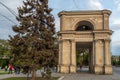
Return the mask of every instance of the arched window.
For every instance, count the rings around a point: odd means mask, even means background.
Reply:
[[[80,21],[77,25],[76,31],[92,31],[93,30],[93,26],[92,23],[91,23],[88,21]]]

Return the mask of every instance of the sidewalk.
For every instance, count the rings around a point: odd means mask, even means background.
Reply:
[[[3,74],[5,75],[0,75],[0,80],[7,78],[14,77],[26,77],[28,75],[20,74],[15,75],[17,74]]]
[[[102,75],[88,74],[73,74],[65,75],[63,79],[61,80],[120,80],[120,75],[116,73],[113,73],[113,75]]]
[[[0,75],[0,80],[7,78],[14,77],[27,77],[27,74],[21,74],[23,73],[19,74],[8,74]],[[65,74],[53,73],[52,72],[52,76],[55,77],[60,77],[64,75]],[[40,72],[38,70],[36,73],[36,76],[41,76]],[[30,74],[29,76],[31,76]]]
[[[56,73],[52,73],[52,76],[57,77],[62,77],[62,79],[60,80],[120,80],[120,67],[115,67],[113,70],[113,75],[98,75],[87,73],[83,73],[69,74],[64,74]],[[25,75],[21,73],[21,74],[16,75],[14,74],[10,74],[0,75],[0,80],[11,77],[25,77],[28,75]],[[40,71],[37,71],[36,75],[37,73],[37,76],[41,76]]]

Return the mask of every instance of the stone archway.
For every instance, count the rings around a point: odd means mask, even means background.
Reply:
[[[76,73],[76,45],[78,42],[82,44],[83,43],[89,43],[93,44],[91,46],[90,53],[91,51],[90,58],[90,70],[92,73],[99,74],[112,74],[111,58],[110,47],[110,41],[111,41],[110,37],[113,31],[109,30],[109,15],[112,13],[108,10],[100,10],[98,11],[63,11],[59,13],[60,21],[61,25],[60,23],[59,41],[59,57],[58,72],[65,73]]]
[[[76,70],[78,73],[85,72],[85,73],[88,72],[92,72],[92,63],[93,65],[92,60],[92,51],[91,53],[92,49],[92,42],[76,42]]]

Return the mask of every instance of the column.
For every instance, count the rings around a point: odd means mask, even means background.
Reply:
[[[70,73],[76,73],[76,44],[74,40],[71,40],[70,42],[71,44],[70,48],[71,46],[70,53],[70,57],[71,55],[70,60]]]
[[[95,50],[94,55],[94,70],[95,74],[103,74],[103,47],[100,45],[104,45],[103,44],[102,40],[95,40],[95,47],[94,52]]]
[[[62,72],[60,70],[60,67],[62,63],[61,64],[62,60],[62,41],[59,41],[59,49],[58,62],[58,72]]]
[[[89,48],[89,52],[88,57],[89,55],[88,59],[89,57],[88,61],[89,59],[89,70],[92,74],[93,70],[93,53],[92,49],[94,48]]]
[[[104,10],[103,11],[103,28],[104,30],[108,30],[109,28],[109,17],[108,13]]]
[[[105,56],[104,54],[105,58],[104,62],[105,60],[104,64],[105,62],[104,67],[104,73],[107,74],[112,74],[112,67],[111,62],[111,58],[110,45],[111,40],[105,40]]]
[[[92,71],[90,72],[94,72],[95,60],[95,41],[93,41],[92,48]]]
[[[59,47],[60,47],[59,56],[59,67],[58,71],[62,73],[69,73],[70,71],[70,43],[68,39],[64,39],[66,40],[61,40]]]

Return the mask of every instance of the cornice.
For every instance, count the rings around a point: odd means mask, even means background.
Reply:
[[[80,11],[62,11],[58,13],[58,15],[59,17],[63,15],[101,15],[106,14],[110,15],[111,13],[111,11],[109,10],[104,9],[106,10],[92,10]]]
[[[65,31],[59,31],[58,35],[59,34],[87,34],[96,33],[94,34],[101,33],[109,33],[110,35],[114,32],[111,30],[99,30],[87,31],[78,31],[68,30],[70,31],[67,30]]]

